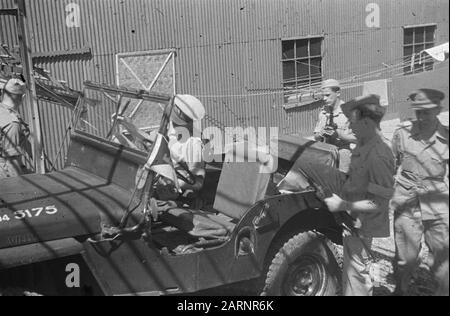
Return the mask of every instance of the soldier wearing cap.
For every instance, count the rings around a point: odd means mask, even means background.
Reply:
[[[205,164],[203,158],[203,144],[201,138],[194,136],[194,123],[204,118],[205,114],[205,109],[200,100],[191,95],[183,94],[177,94],[174,100],[174,108],[171,117],[168,134],[169,138],[169,146],[171,158],[178,176],[179,187],[185,197],[194,198],[203,186],[205,175]],[[178,198],[178,194],[173,184],[163,179],[162,178],[157,188],[160,200],[174,200]]]
[[[338,147],[340,156],[339,163],[340,170],[346,173],[349,167],[351,156],[351,144],[356,143],[356,138],[349,127],[349,123],[347,118],[342,111],[341,107],[344,103],[340,98],[340,85],[338,81],[333,79],[323,81],[321,88],[323,99],[325,103],[324,108],[320,111],[318,121],[314,130],[314,136],[317,141],[325,141]]]
[[[434,259],[431,263],[432,272],[441,271],[440,265],[448,266],[449,197],[448,176],[449,150],[448,144],[449,138],[449,129],[441,124],[438,118],[441,108],[441,102],[444,98],[444,94],[440,91],[429,89],[421,89],[410,94],[411,105],[416,114],[417,120],[404,123],[395,132],[393,138],[393,147],[399,168],[396,180],[394,196],[391,203],[395,213],[395,237],[397,252],[396,276],[397,280],[397,294],[406,294],[413,274],[418,264],[421,243],[423,235]],[[447,289],[448,296],[448,280],[446,280]],[[437,280],[441,283],[445,280]]]
[[[300,167],[305,175],[333,193],[333,195],[324,200],[331,212],[348,211],[356,220],[356,228],[359,234],[344,237],[343,293],[347,296],[371,296],[373,292],[373,280],[370,272],[373,261],[371,254],[372,239],[390,237],[389,212],[389,202],[393,191],[395,167],[395,159],[389,142],[381,135],[380,123],[385,113],[385,108],[381,106],[377,95],[370,95],[356,98],[342,105],[342,110],[349,120],[351,128],[357,139],[357,144],[352,155],[348,176],[344,177],[338,170],[324,166],[305,163]]]
[[[17,111],[22,104],[24,95],[26,91],[25,83],[18,79],[13,78],[7,81],[3,88],[3,93],[0,105],[0,178],[14,177],[22,174],[26,171],[22,163],[21,159],[25,152],[25,143],[29,133],[28,128]]]

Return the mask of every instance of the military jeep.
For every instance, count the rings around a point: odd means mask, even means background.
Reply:
[[[137,110],[142,102],[159,106],[159,111],[148,113],[161,116],[160,133],[164,133],[173,103],[173,96],[86,83],[85,99],[91,93],[97,93],[98,104],[80,101],[74,112],[75,121],[64,169],[58,171],[0,180],[0,288],[3,293],[39,293],[45,295],[158,295],[189,294],[226,285],[239,284],[250,295],[314,296],[338,294],[340,279],[340,256],[336,245],[341,243],[341,228],[311,187],[291,186],[288,191],[280,186],[301,159],[332,165],[336,160],[336,149],[332,146],[312,141],[296,136],[280,136],[278,140],[278,154],[274,157],[277,168],[270,173],[261,171],[266,161],[231,161],[226,159],[226,153],[207,165],[204,188],[197,198],[202,206],[181,205],[162,212],[156,212],[144,202],[151,202],[156,173],[147,168],[146,184],[137,189],[137,178],[142,178],[143,167],[162,147],[129,146],[111,140],[109,130],[123,131],[122,136],[133,144],[133,134],[108,116],[115,110],[114,101],[127,97]],[[80,285],[70,286],[70,279],[71,267],[79,267]],[[109,122],[106,129],[96,126],[95,122]],[[142,130],[143,122],[136,122],[136,130]],[[143,132],[135,138],[146,139]]]

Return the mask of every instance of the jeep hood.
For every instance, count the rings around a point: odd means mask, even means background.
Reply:
[[[124,189],[103,179],[77,168],[68,168],[62,171],[41,175],[29,175],[21,177],[4,179],[0,180],[0,249],[28,244],[65,238],[96,234],[101,231],[101,225],[105,223],[112,223],[117,224],[130,200],[131,193]]]

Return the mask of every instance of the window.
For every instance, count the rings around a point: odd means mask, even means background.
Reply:
[[[300,90],[321,82],[322,80],[322,37],[311,38],[282,41],[282,56],[283,78],[283,83],[285,103],[299,102],[301,98]]]
[[[175,84],[174,72],[175,66],[175,52],[171,50],[157,50],[144,52],[122,53],[116,55],[117,81],[117,85],[127,88],[164,93],[170,95],[174,94]],[[124,103],[131,101],[125,114],[132,119],[133,123],[144,130],[158,129],[163,112],[163,108],[158,104],[140,100],[129,100],[123,99]]]
[[[435,44],[435,37],[436,25],[430,25],[426,26],[406,27],[404,29],[404,63],[405,61],[404,74],[407,75],[426,71],[433,70],[433,65],[434,63],[432,58],[426,58],[426,56],[421,56],[420,52],[426,49],[433,47]]]

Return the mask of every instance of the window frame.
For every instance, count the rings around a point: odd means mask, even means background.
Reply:
[[[297,103],[301,101],[301,97],[302,93],[298,89],[307,86],[311,86],[319,84],[323,79],[323,52],[324,50],[323,45],[325,36],[321,35],[314,35],[305,37],[283,38],[281,40],[281,53],[282,85],[284,94],[285,104]],[[285,66],[286,62],[294,62],[294,70],[290,70],[294,72],[294,77],[286,79]],[[302,56],[298,56],[297,50],[301,41],[307,41],[307,48],[306,55]],[[298,65],[299,62],[308,66],[308,75],[304,77],[298,77],[299,72]],[[311,43],[315,40],[320,43],[320,55],[312,54]],[[292,41],[292,57],[285,57],[285,44]],[[319,71],[315,73],[312,69],[312,67],[318,67]],[[294,91],[289,93],[288,85],[292,86]],[[319,60],[319,65],[317,66],[312,63],[317,60]]]
[[[416,56],[418,54],[424,50],[435,46],[436,40],[437,23],[430,23],[429,24],[409,25],[403,27],[403,42],[402,46],[403,50],[403,62],[405,63],[403,71],[403,75],[411,75],[427,71],[432,71],[434,68],[434,62],[431,58],[425,62],[419,63],[420,59],[420,56]],[[418,36],[417,29],[423,29],[422,33],[422,37],[421,41],[417,41],[416,37]],[[427,38],[427,34],[429,29],[433,29],[433,37],[431,41]],[[411,29],[412,35],[411,42],[407,42],[407,36],[406,32]],[[411,67],[412,59],[413,56],[415,56],[413,67]]]

